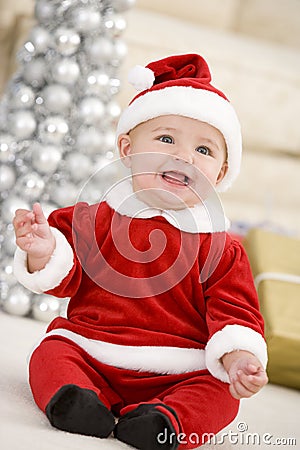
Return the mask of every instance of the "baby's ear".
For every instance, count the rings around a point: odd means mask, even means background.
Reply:
[[[131,166],[131,156],[130,158],[131,152],[131,140],[129,135],[127,134],[122,134],[118,136],[118,138],[117,143],[119,151],[120,156],[122,159],[123,164],[128,168],[132,167]]]
[[[216,184],[219,184],[224,178],[228,170],[228,165],[227,161],[225,162],[224,162],[218,175],[216,182]]]

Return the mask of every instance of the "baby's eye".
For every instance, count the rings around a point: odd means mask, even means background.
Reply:
[[[208,147],[204,146],[200,146],[195,149],[198,153],[200,153],[204,155],[209,155],[210,153],[210,151]]]
[[[174,140],[171,136],[165,135],[159,137],[159,141],[160,141],[164,143],[170,144],[174,144]]]

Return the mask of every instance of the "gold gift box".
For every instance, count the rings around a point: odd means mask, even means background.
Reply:
[[[267,370],[270,382],[295,388],[300,389],[300,240],[260,229],[253,229],[248,234],[243,243],[248,254],[258,292],[262,312],[265,322],[265,334],[268,347],[269,360]]]

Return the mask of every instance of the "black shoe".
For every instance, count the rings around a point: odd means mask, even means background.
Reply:
[[[114,416],[102,402],[98,398],[95,392],[88,389],[84,389],[72,384],[69,384],[62,387],[51,399],[46,408],[46,414],[51,424],[55,427],[61,430],[84,435],[95,436],[101,438],[107,438],[113,430],[115,425]]]
[[[170,420],[167,415],[163,414],[160,410],[156,409],[156,406],[162,406],[172,413],[177,421],[176,413],[169,407],[160,403],[156,404],[143,404],[121,417],[118,422],[114,430],[114,436],[119,440],[140,450],[176,450],[179,446],[175,430]]]

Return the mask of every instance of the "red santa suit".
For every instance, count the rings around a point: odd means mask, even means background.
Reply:
[[[200,204],[193,208],[177,211],[163,211],[150,208],[133,195],[131,183],[127,181],[115,186],[101,203],[90,206],[84,203],[54,211],[48,219],[57,242],[52,258],[43,270],[31,274],[27,272],[26,253],[18,249],[15,258],[15,272],[20,282],[37,293],[45,292],[60,297],[70,297],[67,318],[57,317],[50,324],[45,335],[33,350],[30,362],[30,383],[36,403],[44,411],[49,401],[61,386],[70,383],[93,390],[102,402],[117,415],[121,415],[143,402],[162,402],[176,411],[182,435],[181,445],[187,448],[193,448],[204,442],[204,433],[216,433],[234,419],[238,410],[238,401],[232,398],[228,389],[228,376],[220,360],[224,354],[238,349],[253,352],[266,367],[267,355],[263,332],[263,322],[247,256],[240,243],[231,239],[226,232],[229,222],[214,210],[214,220],[210,220],[212,210]]]

